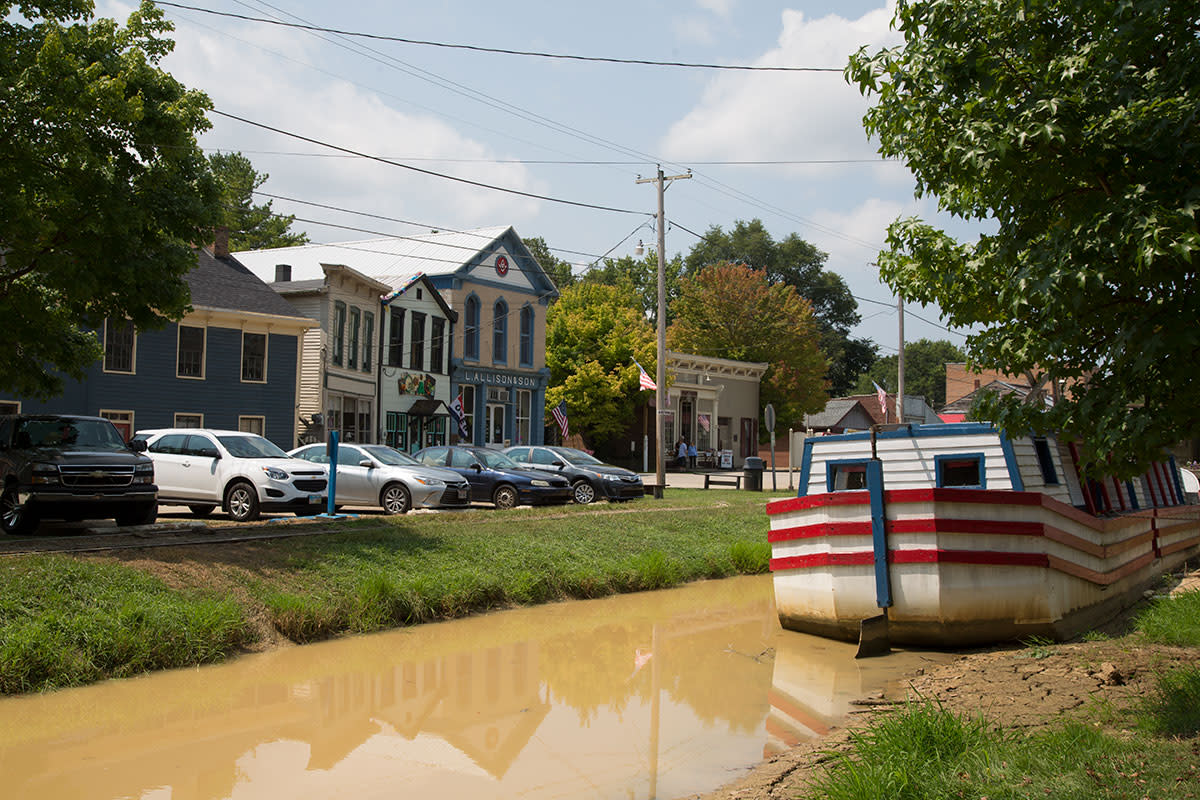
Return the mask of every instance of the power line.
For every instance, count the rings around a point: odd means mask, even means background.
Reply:
[[[658,162],[650,160],[627,160],[525,159],[428,157],[424,156],[382,156],[396,160],[430,162],[531,165],[574,166],[647,166]],[[788,166],[850,164],[882,164],[895,159],[798,159],[792,160],[752,161],[741,160],[688,162],[693,165],[716,166]],[[321,153],[297,151],[239,150],[242,154],[339,159],[350,159],[356,156],[338,153]],[[225,152],[229,148],[200,148],[207,152]]]
[[[834,73],[843,74],[843,68],[757,65],[738,65],[664,61],[593,56],[535,51],[529,51],[433,41],[339,29],[303,23],[293,23],[275,19],[245,15],[159,0],[155,0],[156,5],[192,11],[240,20],[341,36],[425,46],[509,55],[589,62],[684,68],[741,71]]]

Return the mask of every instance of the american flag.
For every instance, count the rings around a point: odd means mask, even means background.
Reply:
[[[639,368],[639,386],[640,390],[656,390],[657,388],[656,384],[646,372],[639,362],[634,360],[635,365]]]
[[[564,400],[552,409],[552,413],[560,428],[563,440],[569,437],[569,432],[567,412],[567,408]]]
[[[877,395],[880,405],[881,411],[886,417],[887,411],[886,402],[887,394],[883,388],[877,383],[873,381],[873,385],[877,391]]]

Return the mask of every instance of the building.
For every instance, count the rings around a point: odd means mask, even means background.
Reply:
[[[0,399],[0,412],[92,414],[107,417],[128,437],[136,430],[165,427],[204,427],[242,430],[260,434],[287,449],[297,442],[296,405],[303,336],[316,322],[299,313],[218,244],[197,251],[197,267],[185,277],[191,291],[192,309],[184,318],[159,330],[137,331],[128,320],[107,320],[97,333],[103,344],[103,356],[82,381],[66,380],[62,394],[46,402],[18,398]]]
[[[969,370],[966,363],[960,362],[950,362],[945,365],[946,375],[946,385],[945,404],[952,404],[957,400],[995,382],[999,382],[1003,384],[1024,386],[1028,389],[1029,382],[1026,377],[1010,375],[993,370],[986,370],[977,372]]]
[[[407,284],[413,275],[423,273],[459,320],[450,345],[450,397],[461,397],[469,428],[468,440],[475,444],[498,447],[518,443],[543,444],[543,419],[549,371],[545,365],[545,324],[547,307],[559,293],[512,227],[494,227],[461,232],[438,232],[412,237],[389,237],[326,245],[311,245],[237,253],[239,259],[260,277],[271,278],[277,264],[289,264],[294,280],[321,279],[323,263],[349,264],[358,272],[397,290]]]

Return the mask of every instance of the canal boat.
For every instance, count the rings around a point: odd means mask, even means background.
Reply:
[[[1009,438],[986,422],[953,424],[884,426],[870,431],[808,438],[803,448],[798,496],[767,504],[774,590],[781,624],[788,629],[859,642],[861,655],[887,649],[889,643],[952,648],[1039,637],[1062,641],[1101,623],[1133,604],[1157,579],[1200,552],[1200,507],[1187,502],[1179,466],[1169,457],[1133,480],[1082,478],[1077,448],[1052,436]]]

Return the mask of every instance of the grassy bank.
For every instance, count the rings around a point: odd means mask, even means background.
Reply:
[[[1155,689],[1127,708],[1096,708],[1092,713],[1039,732],[1007,731],[981,716],[954,714],[933,700],[917,699],[852,736],[851,749],[832,754],[827,768],[813,785],[798,792],[800,797],[832,800],[885,797],[895,800],[939,800],[949,798],[1040,798],[1136,800],[1200,796],[1200,773],[1196,770],[1197,736],[1200,731],[1200,666],[1184,666],[1158,674]],[[1200,644],[1200,591],[1156,601],[1138,617],[1131,641],[1197,648]]]
[[[249,620],[266,615],[274,629],[297,642],[453,617],[496,608],[667,587],[694,580],[766,572],[769,555],[763,504],[772,494],[672,489],[664,500],[645,499],[628,504],[409,515],[397,518],[371,517],[341,522],[333,534],[250,544],[213,545],[170,552],[147,550],[130,566],[62,556],[14,557],[0,561],[0,693],[39,691],[153,670],[220,660],[243,651],[253,634]],[[176,566],[185,560],[189,569],[161,569],[157,565]]]

